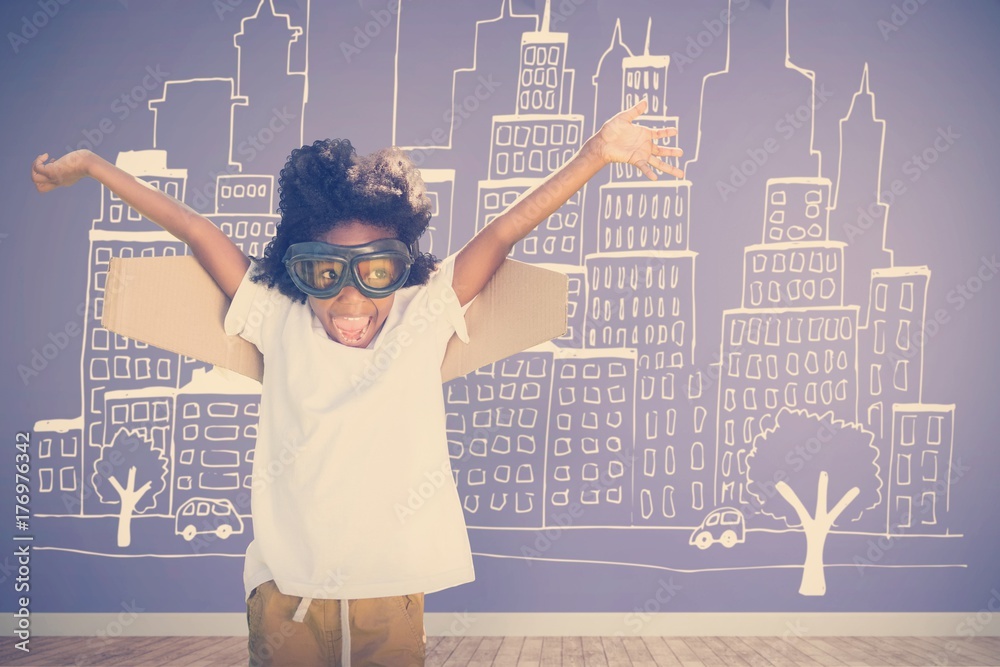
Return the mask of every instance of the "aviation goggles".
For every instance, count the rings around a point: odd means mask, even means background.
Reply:
[[[400,240],[391,238],[377,240],[367,244],[354,246],[340,246],[317,241],[292,244],[286,251],[283,262],[293,282],[304,293],[319,298],[331,298],[337,294],[347,285],[352,285],[362,294],[370,298],[380,298],[388,296],[405,285],[413,260],[411,249],[416,250],[416,242],[410,249]]]

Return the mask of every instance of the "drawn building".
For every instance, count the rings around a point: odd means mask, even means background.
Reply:
[[[885,245],[889,206],[881,202],[882,184],[882,162],[886,128],[885,121],[876,116],[875,97],[869,86],[869,70],[867,62],[864,67],[859,90],[854,93],[847,115],[839,121],[840,147],[837,182],[831,218],[831,239],[846,242],[845,258],[848,268],[844,276],[844,302],[860,304],[862,314],[868,311],[869,288],[872,271],[893,266],[893,252]],[[860,325],[867,326],[866,320]]]
[[[229,499],[241,515],[250,516],[250,507],[240,499],[249,498],[253,459],[260,407],[261,384],[251,379],[216,367],[209,371],[198,370],[191,381],[176,391],[176,409],[172,485],[172,514],[192,498]]]
[[[830,180],[821,178],[780,178],[767,181],[763,243],[745,248],[742,308],[724,310],[719,372],[716,439],[716,504],[749,507],[754,503],[746,492],[747,456],[757,435],[774,425],[774,416],[780,408],[805,409],[820,415],[832,410],[837,419],[857,421],[857,336],[858,306],[842,304],[843,264],[843,243],[828,241]]]
[[[705,448],[710,428],[700,372],[694,371],[695,321],[694,285],[696,253],[689,248],[691,182],[662,175],[654,182],[630,163],[609,164],[610,180],[600,186],[597,209],[597,252],[585,256],[587,291],[584,345],[599,348],[634,348],[637,356],[635,407],[633,525],[696,525],[712,502],[712,452]],[[618,110],[623,110],[646,98],[648,110],[636,123],[651,127],[678,127],[678,117],[667,115],[667,78],[670,56],[649,54],[650,20],[643,55],[634,56],[623,44]],[[676,136],[658,140],[663,145],[676,147]],[[668,157],[664,160],[676,167],[678,158]]]
[[[292,51],[303,31],[301,27],[292,25],[288,14],[281,14],[275,11],[273,0],[261,0],[253,14],[244,18],[233,40],[237,53],[236,92],[229,107],[231,115],[222,129],[224,135],[232,138],[228,155],[229,162],[240,164],[240,172],[247,170],[261,174],[276,175],[284,165],[291,148],[302,144],[302,115],[306,93],[306,72],[292,70]]]
[[[567,276],[567,330],[562,336],[552,339],[552,343],[561,347],[579,348],[584,347],[584,335],[587,293],[587,280],[585,267],[562,264],[538,264],[539,267],[562,273]]]
[[[553,360],[552,345],[536,347],[490,364],[445,384],[446,419],[450,462],[468,525],[484,527],[503,526],[538,527],[543,523],[543,500]]]
[[[573,88],[574,71],[566,67],[567,33],[552,32],[549,28],[550,7],[547,1],[541,29],[523,33],[520,48],[520,64],[514,114],[493,116],[487,179],[479,182],[476,230],[481,230],[525,193],[570,159],[582,147],[584,116],[568,112]],[[519,261],[577,265],[581,263],[583,190],[573,194],[568,201],[516,244],[510,256]]]
[[[420,240],[420,251],[433,254],[440,258],[446,257],[459,249],[452,249],[452,214],[454,203],[455,169],[430,169],[424,168],[419,171],[426,186],[428,196],[431,202],[431,220],[427,229]]]
[[[35,422],[32,437],[37,443],[37,450],[34,454],[31,505],[32,513],[36,515],[57,514],[80,514],[82,509],[84,472],[82,468],[83,434],[83,420],[79,417],[72,419],[48,419]]]
[[[955,404],[898,403],[893,405],[891,454],[889,459],[888,482],[888,512],[887,533],[936,534],[949,532],[947,521],[950,504]]]
[[[622,91],[625,79],[623,69],[624,58],[635,55],[622,39],[621,21],[617,18],[609,44],[597,60],[596,69],[590,80],[594,89],[594,103],[590,120],[590,134],[596,133],[604,122],[622,110]],[[598,210],[600,199],[600,189],[591,187],[585,192],[584,207],[588,212]],[[584,233],[583,244],[583,254],[587,255],[598,251],[597,236],[592,231]],[[618,165],[609,165],[610,169],[615,170]]]
[[[636,401],[636,429],[633,525],[695,526],[713,505],[714,453],[710,446],[711,422],[708,418],[710,394],[704,390],[704,379],[700,371],[691,371],[684,368],[666,370],[658,374],[645,372],[639,368]]]
[[[165,81],[162,97],[148,101],[148,107],[153,113],[153,147],[169,154],[173,164],[186,165],[187,186],[182,200],[197,211],[209,211],[215,196],[217,177],[221,174],[239,173],[241,167],[230,160],[232,141],[231,125],[232,113],[229,107],[241,100],[234,94],[234,82],[232,78],[208,77],[194,79]]]
[[[892,406],[896,403],[906,404],[919,403],[921,396],[923,349],[916,334],[923,329],[926,315],[926,298],[930,272],[927,266],[880,268],[872,271],[871,290],[866,327],[859,329],[859,342],[861,397],[860,418],[882,443],[883,451],[888,442]]]
[[[565,514],[568,506],[578,506],[583,510],[579,518],[580,525],[630,525],[632,518],[632,470],[634,434],[635,354],[634,349],[576,349],[560,348],[554,355],[552,399],[549,417],[549,433],[545,481],[546,523],[550,525],[549,515]]]
[[[101,326],[109,262],[112,257],[150,257],[183,254],[185,247],[182,241],[153,224],[102,184],[101,214],[95,219],[91,230],[86,293],[87,301],[81,368],[84,440],[81,465],[86,480],[102,445],[110,444],[107,438],[113,435],[106,433],[104,396],[107,391],[137,389],[150,385],[176,387],[179,375],[179,355],[112,333]],[[121,151],[116,160],[116,165],[149,185],[177,198],[183,197],[186,170],[166,168],[166,154],[163,150]],[[87,514],[94,497],[84,494],[83,513]]]

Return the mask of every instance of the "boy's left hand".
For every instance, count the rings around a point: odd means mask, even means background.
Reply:
[[[679,148],[668,148],[655,143],[655,139],[676,135],[676,128],[663,128],[653,129],[636,125],[632,121],[644,113],[648,103],[643,99],[634,106],[615,115],[604,124],[595,136],[597,149],[601,158],[608,162],[626,162],[634,165],[650,179],[657,181],[658,177],[651,167],[680,178],[684,176],[684,171],[666,163],[657,156],[680,156],[684,152]]]

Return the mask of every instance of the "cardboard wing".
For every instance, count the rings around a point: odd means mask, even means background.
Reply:
[[[231,370],[259,381],[263,378],[264,360],[256,346],[238,336],[226,335],[223,324],[231,301],[194,256],[111,258],[101,321],[103,327],[120,335]],[[567,276],[558,272],[507,259],[466,311],[466,321],[471,343],[465,344],[454,335],[449,342],[442,365],[442,381],[446,382],[483,366],[564,334],[567,329]]]

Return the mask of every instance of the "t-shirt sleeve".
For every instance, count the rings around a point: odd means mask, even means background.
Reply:
[[[238,335],[256,346],[262,354],[266,354],[267,343],[270,338],[268,323],[287,311],[287,304],[292,301],[275,289],[269,288],[265,284],[252,282],[251,277],[257,269],[255,261],[252,260],[232,300],[224,320],[224,327],[226,335]]]
[[[436,329],[441,332],[443,342],[447,342],[454,332],[465,343],[469,342],[465,313],[473,302],[475,297],[463,306],[459,306],[459,299],[453,288],[454,262],[456,255],[454,254],[445,258],[440,262],[436,271],[432,273],[427,283],[425,307],[428,313],[435,315]]]

